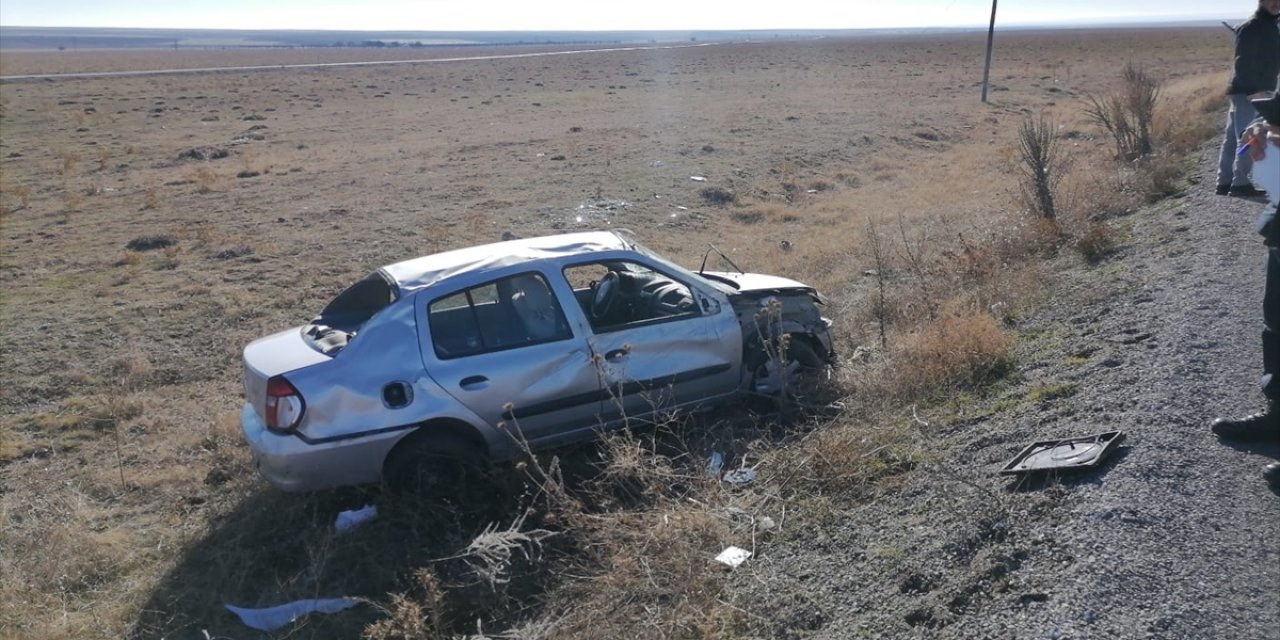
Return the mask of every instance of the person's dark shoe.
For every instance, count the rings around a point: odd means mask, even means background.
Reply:
[[[1250,184],[1245,185],[1234,185],[1229,187],[1228,191],[1228,195],[1232,197],[1249,198],[1253,198],[1266,197],[1266,191],[1260,190]]]
[[[1239,419],[1218,418],[1211,425],[1212,432],[1221,438],[1241,442],[1257,442],[1280,441],[1280,410],[1269,410]]]
[[[1230,184],[1220,184],[1216,186],[1215,195],[1228,195],[1230,190]]]
[[[1263,476],[1273,491],[1280,492],[1280,462],[1273,462],[1264,467]]]

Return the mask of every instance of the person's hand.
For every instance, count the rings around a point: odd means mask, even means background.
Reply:
[[[1260,161],[1265,157],[1268,142],[1280,148],[1280,127],[1261,122],[1251,125],[1241,137],[1242,146],[1247,148],[1250,155],[1254,161]]]

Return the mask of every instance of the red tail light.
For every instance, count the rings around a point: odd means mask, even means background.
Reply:
[[[273,431],[284,432],[292,432],[301,420],[305,406],[302,397],[290,382],[281,376],[276,376],[269,379],[267,383],[265,406],[265,416],[266,426]]]

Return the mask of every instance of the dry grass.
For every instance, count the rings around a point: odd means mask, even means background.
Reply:
[[[1069,246],[1096,260],[1119,238],[1106,224],[1143,201],[1147,177],[1134,167],[1109,165],[1109,140],[1086,120],[1084,96],[1117,88],[1106,61],[1139,53],[1161,62],[1166,100],[1155,121],[1173,158],[1207,134],[1230,45],[1217,30],[1008,35],[988,106],[977,101],[981,38],[962,36],[757,44],[377,68],[7,84],[3,92],[1,310],[6,328],[0,391],[0,636],[25,638],[240,637],[246,632],[221,604],[270,605],[306,597],[359,596],[380,604],[299,623],[281,634],[296,638],[405,637],[512,630],[528,637],[727,637],[749,633],[751,616],[735,608],[725,581],[738,578],[710,560],[727,543],[767,551],[770,536],[795,536],[910,469],[920,458],[902,407],[944,400],[1008,372],[1009,323],[1034,305],[1046,258]],[[875,403],[853,394],[843,413],[783,427],[740,412],[656,439],[618,436],[564,469],[595,469],[565,483],[573,504],[537,502],[524,527],[558,532],[532,560],[514,551],[507,585],[494,590],[463,559],[436,562],[464,551],[487,522],[460,527],[393,510],[353,537],[333,535],[334,514],[369,499],[355,492],[283,497],[257,479],[238,434],[239,350],[249,340],[303,321],[340,288],[383,263],[500,237],[609,226],[631,226],[647,244],[693,266],[712,241],[748,270],[780,273],[816,285],[828,296],[843,355],[860,354],[837,381],[844,392],[895,388]],[[1018,122],[1040,112],[1053,116],[1070,160],[1052,225],[1032,219],[1017,208],[1018,185],[1009,178]],[[740,490],[708,479],[701,468],[712,446],[759,465],[762,481]],[[140,56],[6,55],[0,67],[156,65]],[[230,62],[331,55],[328,51],[202,53]],[[180,160],[180,153],[195,148],[229,148],[238,159]],[[866,231],[875,224],[883,263],[876,269]],[[510,506],[495,518],[503,530],[524,511]],[[133,240],[157,237],[171,244],[128,247]],[[708,201],[709,186],[733,195]]]

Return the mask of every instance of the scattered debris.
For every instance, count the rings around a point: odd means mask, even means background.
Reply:
[[[1091,469],[1096,467],[1115,450],[1124,437],[1123,431],[1112,431],[1094,435],[1055,440],[1046,440],[1035,442],[1024,449],[1001,469],[1000,474],[1020,474],[1054,470],[1059,471]]]
[[[363,524],[372,520],[377,517],[377,510],[375,505],[367,505],[359,509],[343,511],[338,514],[334,524],[335,532],[341,534],[349,532]]]
[[[245,625],[260,631],[271,631],[287,625],[299,618],[310,613],[323,613],[332,614],[356,606],[357,601],[350,598],[334,598],[332,599],[314,599],[298,601],[274,607],[257,609],[236,607],[229,604],[225,605],[226,609],[237,615]]]
[[[723,481],[731,485],[740,486],[748,484],[754,481],[756,477],[756,471],[752,468],[741,468],[726,472],[723,476]]]
[[[697,182],[704,182],[708,179],[707,178],[703,176],[692,176],[691,175],[690,180]]]
[[[707,475],[714,477],[719,477],[723,466],[723,462],[724,458],[722,453],[718,451],[713,451],[709,457],[708,463],[706,469]]]
[[[736,568],[752,556],[752,552],[742,548],[732,545],[725,548],[720,554],[715,557],[715,560],[732,568]]]

